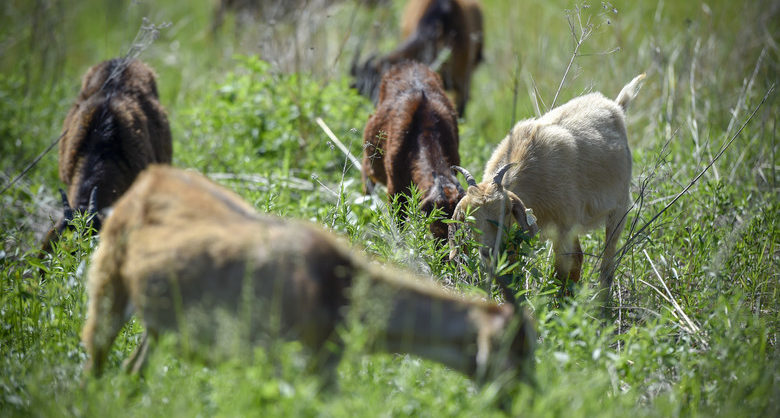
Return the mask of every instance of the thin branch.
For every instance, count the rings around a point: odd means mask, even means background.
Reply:
[[[665,291],[665,295],[657,288],[642,280],[642,282],[651,287],[672,305],[675,316],[682,321],[681,326],[690,334],[696,337],[699,342],[705,347],[708,345],[706,340],[700,335],[700,329],[687,315],[679,304],[675,299],[653,262],[645,249],[643,252],[651,266],[657,278]]]
[[[609,55],[622,51],[621,47],[616,47],[612,49],[613,50],[598,52],[587,53],[583,53],[576,55],[579,57],[602,56]]]
[[[335,68],[340,59],[345,47],[348,40],[352,34],[352,29],[354,26],[354,22],[356,18],[357,14],[362,2],[355,2],[350,18],[350,22],[347,30],[340,44],[335,57],[332,64],[333,68]]]
[[[578,41],[572,54],[561,81],[554,97],[551,103],[550,109],[555,108],[555,104],[565,82],[567,76],[573,63],[573,62],[577,55],[579,49],[582,44],[582,40]]]
[[[105,88],[111,80],[115,79],[123,72],[127,65],[131,60],[136,58],[158,38],[160,30],[169,27],[171,23],[164,23],[157,25],[150,23],[148,19],[144,17],[140,28],[131,44],[131,47],[122,59],[122,63],[114,68],[109,76],[101,87],[101,89]],[[63,132],[42,152],[29,164],[9,183],[0,192],[0,196],[4,193],[26,174],[49,152],[59,143],[65,133]]]
[[[284,184],[287,188],[304,191],[313,191],[314,187],[310,182],[296,177],[276,178],[270,178],[254,174],[241,174],[213,172],[206,175],[213,180],[222,181],[236,181],[255,185],[254,190],[266,191],[273,189],[274,185]],[[328,188],[321,184],[324,188]]]
[[[714,164],[725,152],[734,141],[753,118],[757,112],[765,102],[771,93],[774,91],[775,85],[773,84],[768,90],[761,101],[752,112],[739,129],[723,147],[719,151],[716,155],[699,174],[692,179],[673,199],[649,220],[633,235],[626,242],[623,247],[625,248],[632,244],[637,237],[667,210],[672,206],[695,185],[698,181]]]
[[[767,49],[768,48],[764,47],[761,52],[751,75],[750,79],[745,81],[743,87],[736,105],[732,112],[732,118],[731,118],[726,132],[730,132],[733,127],[740,110],[743,104],[746,100],[747,92],[752,88],[754,81],[756,77],[761,64],[766,54]]]
[[[580,34],[578,37],[575,31],[574,24],[572,23],[571,16],[567,16],[567,20],[571,31],[575,41],[574,51],[573,51],[569,61],[555,95],[551,103],[550,109],[554,108],[558,98],[574,60],[578,55],[580,48],[587,39],[592,33],[592,26],[589,18],[584,27],[582,23],[580,13],[580,9],[576,7],[577,13],[577,17],[580,30]]]
[[[358,169],[362,171],[362,165],[360,162],[349,150],[335,135],[332,131],[325,123],[322,118],[318,117],[315,120],[316,122],[321,128],[325,133],[334,143],[349,159],[354,166]]]
[[[512,110],[510,122],[510,129],[514,125],[516,118],[517,100],[518,96],[519,78],[520,60],[516,53],[515,55],[515,69],[513,77],[513,91]]]
[[[538,89],[538,88],[532,75],[530,75],[533,93],[535,113],[537,117],[541,117],[542,115],[541,109],[538,102],[541,102],[542,108],[547,108],[542,96]]]
[[[46,149],[33,159],[33,161],[29,164],[11,181],[0,191],[0,196],[4,193],[26,174],[30,170],[49,152],[53,149],[54,146],[58,144],[61,139],[64,135],[64,132],[50,144]]]
[[[430,64],[430,69],[435,72],[438,72],[441,66],[450,58],[452,50],[453,49],[448,46],[441,50],[431,65]]]

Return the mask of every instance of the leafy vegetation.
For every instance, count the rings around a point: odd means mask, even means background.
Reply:
[[[47,153],[11,187],[5,187],[58,137],[61,124],[89,65],[128,52],[144,16],[158,26],[160,37],[139,55],[156,69],[162,102],[168,109],[174,137],[174,164],[203,172],[241,194],[259,210],[313,221],[344,235],[374,257],[424,273],[457,290],[492,298],[486,274],[473,249],[460,267],[442,262],[447,251],[427,237],[426,219],[407,208],[362,196],[359,172],[316,124],[319,116],[356,157],[361,155],[362,130],[372,105],[349,88],[348,63],[361,40],[365,49],[387,52],[397,41],[397,21],[403,1],[392,1],[373,8],[356,1],[336,2],[325,11],[299,11],[293,21],[262,21],[239,28],[231,14],[220,30],[211,33],[212,2],[11,1],[0,6],[0,198],[0,411],[1,415],[319,415],[334,416],[421,415],[650,416],[705,415],[777,416],[780,412],[780,363],[778,353],[780,250],[778,185],[777,98],[779,11],[776,2],[631,2],[581,4],[562,0],[524,4],[509,0],[485,0],[486,60],[476,72],[469,109],[460,126],[463,165],[476,174],[513,123],[592,89],[613,97],[636,73],[647,72],[648,78],[627,118],[634,165],[634,206],[623,236],[624,252],[614,285],[612,319],[604,324],[592,299],[603,232],[584,236],[585,271],[573,297],[561,300],[553,281],[549,247],[542,242],[520,240],[525,258],[517,266],[499,262],[499,271],[513,274],[513,283],[535,317],[539,334],[535,388],[502,382],[480,386],[437,364],[403,355],[362,355],[366,325],[355,322],[341,331],[347,344],[336,391],[323,391],[318,376],[306,372],[300,344],[280,342],[217,362],[183,356],[175,340],[165,337],[155,348],[143,377],[124,375],[119,364],[137,345],[142,328],[135,320],[123,329],[110,354],[108,372],[99,380],[82,379],[85,352],[78,339],[85,313],[84,273],[96,241],[81,218],[50,255],[39,259],[39,241],[58,215],[56,151]]]

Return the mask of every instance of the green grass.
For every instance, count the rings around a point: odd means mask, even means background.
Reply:
[[[480,386],[439,365],[408,356],[361,354],[367,331],[358,323],[341,330],[348,345],[338,371],[339,390],[322,393],[318,376],[305,372],[305,355],[298,343],[277,343],[215,363],[181,355],[176,342],[166,337],[155,347],[144,377],[124,375],[119,366],[137,345],[143,327],[135,320],[122,331],[110,355],[108,371],[100,380],[82,379],[85,354],[78,339],[85,313],[84,272],[97,239],[82,231],[65,236],[52,256],[38,260],[39,240],[58,215],[56,149],[0,196],[0,415],[222,415],[364,416],[391,415],[673,416],[677,415],[776,416],[780,413],[780,364],[778,353],[780,249],[778,185],[777,92],[772,93],[725,152],[684,195],[639,233],[715,156],[745,122],[778,77],[778,7],[770,1],[654,2],[617,1],[607,8],[598,2],[576,12],[575,3],[560,1],[524,3],[485,0],[486,61],[475,73],[468,111],[460,126],[462,165],[478,175],[494,147],[516,120],[535,115],[534,95],[542,112],[551,104],[566,73],[556,104],[593,89],[612,97],[634,76],[645,71],[648,77],[627,118],[634,163],[632,195],[640,204],[631,212],[622,243],[632,237],[616,275],[614,321],[603,325],[591,300],[603,232],[584,235],[585,271],[576,296],[563,302],[556,298],[548,245],[533,240],[530,256],[516,268],[515,282],[538,323],[537,388],[513,387],[510,405],[500,410],[500,384]],[[400,227],[386,210],[361,198],[359,174],[314,122],[320,116],[355,155],[360,156],[362,130],[372,105],[349,89],[348,66],[359,37],[365,40],[365,50],[389,51],[396,42],[401,1],[372,10],[344,1],[322,13],[306,14],[296,23],[258,24],[236,31],[231,16],[215,38],[210,31],[212,2],[10,1],[0,6],[0,179],[3,187],[58,136],[66,112],[78,92],[81,76],[91,64],[126,53],[145,16],[154,24],[170,23],[140,56],[157,70],[162,103],[167,107],[174,137],[174,164],[204,172],[241,194],[260,211],[313,220],[345,236],[377,258],[404,265],[462,291],[485,295],[484,275],[475,259],[460,269],[441,262],[445,252],[426,237],[425,219],[413,216]],[[566,16],[578,32],[589,20],[594,26],[566,74],[575,43]]]

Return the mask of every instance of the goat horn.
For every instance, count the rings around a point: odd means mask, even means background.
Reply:
[[[98,210],[97,203],[97,186],[95,186],[91,191],[89,199],[87,214],[92,215],[97,214]]]
[[[459,172],[463,175],[466,180],[469,187],[476,186],[477,186],[477,184],[473,176],[465,169],[459,166],[455,165],[454,165],[450,168]]]
[[[503,178],[508,169],[512,167],[516,163],[508,163],[501,167],[496,173],[493,179],[493,182],[501,187]]]
[[[67,195],[61,187],[59,190],[61,196],[63,208],[64,220],[65,222],[69,222],[73,220],[73,210],[68,201]]]

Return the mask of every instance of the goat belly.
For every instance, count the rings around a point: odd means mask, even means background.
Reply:
[[[124,275],[129,281],[141,284],[133,299],[144,324],[152,331],[175,330],[197,338],[200,343],[211,344],[218,340],[221,329],[242,329],[252,342],[270,336],[298,339],[308,345],[317,346],[330,336],[339,313],[338,306],[326,306],[318,301],[321,285],[317,277],[312,277],[310,265],[304,257],[284,242],[271,246],[259,243],[247,245],[247,241],[204,236],[199,240],[190,240],[187,245],[176,245],[176,235],[170,235],[171,239],[158,243],[161,248],[173,239],[174,245],[166,249],[149,247],[138,248],[138,254],[130,259]],[[147,262],[132,263],[133,258]],[[201,231],[210,229],[206,225]]]

